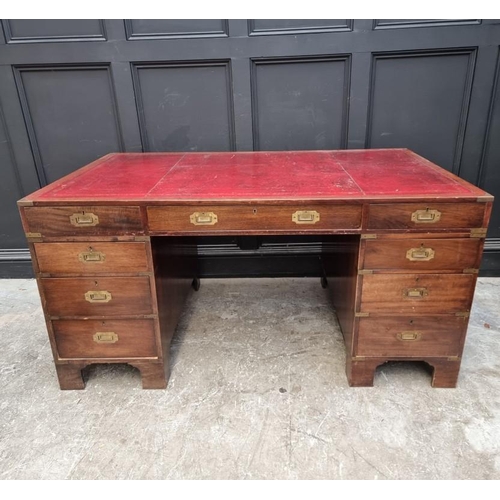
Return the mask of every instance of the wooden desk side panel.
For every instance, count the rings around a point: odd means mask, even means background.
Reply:
[[[353,345],[354,326],[357,296],[359,288],[358,269],[358,263],[360,244],[360,237],[356,235],[341,235],[325,241],[323,253],[321,257],[329,289],[344,338],[348,357],[352,355]]]
[[[165,361],[167,377],[169,373],[170,345],[186,300],[190,291],[193,280],[197,275],[197,247],[192,241],[188,242],[185,238],[167,237],[152,238],[152,250],[156,291],[163,357]]]

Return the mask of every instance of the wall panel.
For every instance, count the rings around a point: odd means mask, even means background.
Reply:
[[[472,48],[464,51],[379,54],[374,57],[372,73],[371,94],[368,127],[367,147],[375,148],[394,147],[405,147],[414,150],[423,156],[455,173],[459,173],[462,149],[474,69],[475,52]]]
[[[115,99],[108,66],[73,66],[71,67],[19,67],[15,68],[19,93],[37,169],[41,184],[49,183],[93,160],[108,153],[122,150],[121,140],[115,107]]]
[[[227,21],[219,19],[144,19],[135,19],[131,20],[125,20],[125,25],[128,39],[182,38],[217,37],[228,35]]]
[[[345,147],[347,110],[349,90],[349,57],[336,58],[278,60],[253,60],[253,106],[254,140],[255,149],[262,150],[338,149]]]
[[[234,141],[232,111],[230,66],[227,61],[202,64],[158,64],[134,66],[137,105],[140,119],[141,134],[145,151],[226,151],[234,149]]]
[[[106,39],[103,20],[91,19],[51,19],[38,20],[34,19],[11,19],[9,20],[3,20],[3,26],[7,41],[7,43],[29,43],[52,42],[104,40]]]

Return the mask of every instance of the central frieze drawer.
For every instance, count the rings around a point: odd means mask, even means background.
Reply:
[[[361,303],[361,312],[377,314],[402,314],[406,313],[433,314],[460,313],[470,310],[473,295],[475,280],[475,274],[372,274],[374,275],[363,275]]]
[[[126,357],[130,358],[147,357],[158,357],[158,351],[155,338],[154,321],[147,319],[139,320],[57,320],[52,323],[59,358],[115,358]]]
[[[310,231],[349,230],[361,228],[361,205],[320,205],[312,204],[296,206],[287,205],[273,206],[266,205],[230,206],[188,206],[148,207],[147,211],[148,215],[149,229],[151,233],[186,232],[196,232],[245,231]]]
[[[140,208],[136,206],[119,206],[115,207],[103,206],[60,206],[55,207],[24,207],[24,213],[29,233],[39,233],[43,236],[56,236],[73,235],[140,234],[144,232],[141,215]]]
[[[145,315],[153,313],[150,282],[149,277],[96,277],[94,278],[44,278],[40,281],[46,305],[46,312],[52,316],[106,316]]]
[[[85,274],[92,275],[110,273],[148,272],[148,262],[145,242],[82,242],[80,243],[35,243],[34,247],[40,272],[52,274]]]
[[[466,269],[476,268],[482,241],[478,239],[462,238],[438,239],[414,238],[404,239],[383,239],[365,240],[365,247],[363,269],[380,270],[390,270],[404,272],[431,270],[447,270],[462,271]]]

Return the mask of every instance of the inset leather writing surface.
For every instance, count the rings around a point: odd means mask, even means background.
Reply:
[[[444,176],[439,170],[431,168],[426,160],[406,150],[360,150],[358,151],[339,151],[333,153],[334,158],[339,161],[362,191],[370,195],[386,195],[390,194],[394,196],[409,195],[430,195],[442,193],[452,193],[468,195],[470,189],[451,178]]]
[[[118,154],[109,156],[87,171],[77,175],[66,182],[61,181],[55,183],[53,188],[43,194],[40,198],[44,200],[71,199],[105,199],[142,198],[156,185],[183,156],[183,154],[151,154]]]
[[[302,197],[341,196],[359,195],[359,189],[342,167],[328,152],[296,153],[269,153],[218,155],[204,154],[193,156],[186,155],[149,193],[147,197],[156,198],[168,197],[179,198],[271,198]]]
[[[487,193],[457,178],[408,150],[315,151],[304,152],[171,153],[126,153],[110,155],[75,176],[59,180],[47,189],[24,198],[30,201],[97,201],[122,200],[141,202],[155,201],[246,200],[263,199],[280,200],[413,198],[426,197],[453,198],[476,198]]]

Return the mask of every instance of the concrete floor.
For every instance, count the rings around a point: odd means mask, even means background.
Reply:
[[[203,280],[200,292],[191,296],[172,348],[173,366],[168,390],[142,391],[138,372],[126,365],[89,367],[86,391],[59,391],[34,280],[1,280],[0,288],[0,479],[245,479],[369,479],[417,479],[500,478],[500,279],[479,279],[458,389],[431,389],[429,374],[417,363],[385,365],[378,370],[374,388],[348,388],[344,371],[345,353],[340,331],[325,292],[317,279]]]

